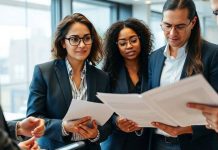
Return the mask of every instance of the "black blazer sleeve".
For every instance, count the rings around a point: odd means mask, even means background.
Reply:
[[[0,129],[0,149],[3,150],[20,150],[18,146],[8,135],[4,130]]]
[[[17,150],[19,149],[17,145],[11,138],[14,133],[15,135],[14,128],[15,130],[15,126],[11,126],[12,130],[12,135],[9,136],[10,132],[9,132],[7,124],[4,117],[3,112],[1,108],[1,105],[0,107],[0,150]]]
[[[8,128],[10,133],[10,136],[14,139],[16,139],[16,125],[17,121],[7,121]]]

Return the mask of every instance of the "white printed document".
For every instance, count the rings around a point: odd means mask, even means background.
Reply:
[[[108,106],[102,103],[99,103],[91,102],[84,100],[80,100],[72,99],[71,104],[63,120],[76,120],[86,116],[91,116],[91,118],[96,120],[97,124],[102,126],[103,125],[108,121],[111,116],[112,116],[113,112]]]
[[[191,77],[181,80],[173,84],[162,87],[156,88],[141,94],[114,94],[98,93],[97,97],[111,108],[115,112],[119,115],[126,118],[134,121],[141,127],[152,127],[151,122],[156,121],[164,123],[169,125],[176,126],[202,125],[207,124],[205,119],[200,111],[186,107],[186,103],[191,102],[201,103],[205,104],[218,105],[218,96],[215,91],[204,78],[202,75],[196,75]]]

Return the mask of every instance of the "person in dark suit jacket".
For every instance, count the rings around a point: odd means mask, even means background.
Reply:
[[[217,106],[213,106],[202,104],[190,102],[187,106],[190,108],[192,108],[200,110],[205,117],[208,124],[206,127],[209,129],[214,129],[218,134],[218,108]],[[213,11],[213,13],[216,17],[217,25],[218,23],[218,1],[216,0],[210,0],[211,2],[211,7]]]
[[[167,40],[167,45],[153,52],[150,57],[149,64],[149,82],[150,88],[153,88],[170,84],[184,78],[191,76],[195,74],[202,73],[207,80],[216,91],[218,91],[218,46],[203,40],[200,35],[200,25],[194,2],[191,0],[167,0],[163,8],[163,17],[161,25],[165,36]],[[218,149],[218,136],[214,130],[209,130],[204,126],[198,126],[176,127],[157,122],[153,122],[152,125],[160,130],[155,130],[151,133],[150,150],[191,150],[195,149],[199,150],[203,150],[207,149],[214,150]]]
[[[104,126],[97,125],[95,119],[87,115],[77,120],[69,121],[62,121],[71,103],[71,99],[84,100],[100,103],[100,101],[96,96],[96,92],[108,92],[110,88],[108,75],[102,71],[93,66],[100,61],[102,57],[102,51],[99,37],[92,23],[83,15],[79,13],[75,13],[75,14],[67,16],[59,23],[55,35],[52,52],[55,59],[49,62],[35,66],[33,77],[30,87],[30,92],[28,102],[27,116],[33,116],[40,117],[45,119],[46,129],[44,136],[38,140],[41,148],[52,150],[74,142],[83,140],[86,144],[83,149],[90,150],[96,150],[100,149],[100,142],[106,139],[110,132],[111,125],[109,120]]]
[[[41,119],[39,119],[32,117],[27,118],[19,122],[14,121],[10,121],[6,122],[4,117],[3,112],[0,105],[0,149],[3,150],[17,150],[21,148],[22,149],[32,149],[37,150],[40,148],[35,140],[36,137],[40,137],[44,132],[44,121]],[[19,135],[31,137],[31,136],[35,136],[30,139],[22,142],[21,141],[18,145],[15,141]]]
[[[152,46],[152,42],[151,33],[149,29],[142,21],[133,18],[123,21],[119,21],[113,24],[107,31],[104,46],[106,53],[105,63],[103,69],[105,71],[109,73],[111,80],[112,93],[120,93],[124,94],[129,93],[141,93],[148,90],[148,55],[151,50]],[[136,123],[126,118],[122,118],[115,113],[113,116],[113,133],[106,141],[101,144],[102,150],[131,150],[135,149],[140,150],[146,150],[147,146],[148,137],[149,135],[146,129],[138,127]]]

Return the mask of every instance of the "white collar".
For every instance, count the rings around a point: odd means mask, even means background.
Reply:
[[[183,46],[178,49],[178,52],[176,58],[172,56],[170,56],[169,45],[170,44],[167,44],[163,53],[165,57],[167,57],[169,59],[179,59],[183,57],[186,57],[187,53],[186,55],[186,48],[187,44],[186,42]]]
[[[73,76],[73,69],[70,64],[67,58],[65,58],[65,60],[67,68],[68,74],[69,76]],[[85,76],[86,72],[86,63],[84,63],[84,66],[81,72],[81,78],[82,80]]]

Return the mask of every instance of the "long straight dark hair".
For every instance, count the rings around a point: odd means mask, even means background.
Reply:
[[[168,10],[185,9],[187,9],[189,13],[188,15],[188,19],[191,21],[195,18],[193,17],[197,17],[195,25],[191,32],[191,34],[187,44],[186,50],[187,54],[187,63],[186,74],[187,76],[191,76],[192,74],[199,73],[203,72],[203,64],[201,58],[201,50],[202,40],[200,30],[200,24],[198,16],[195,5],[193,1],[194,0],[167,0],[164,5],[162,13],[163,13]]]

